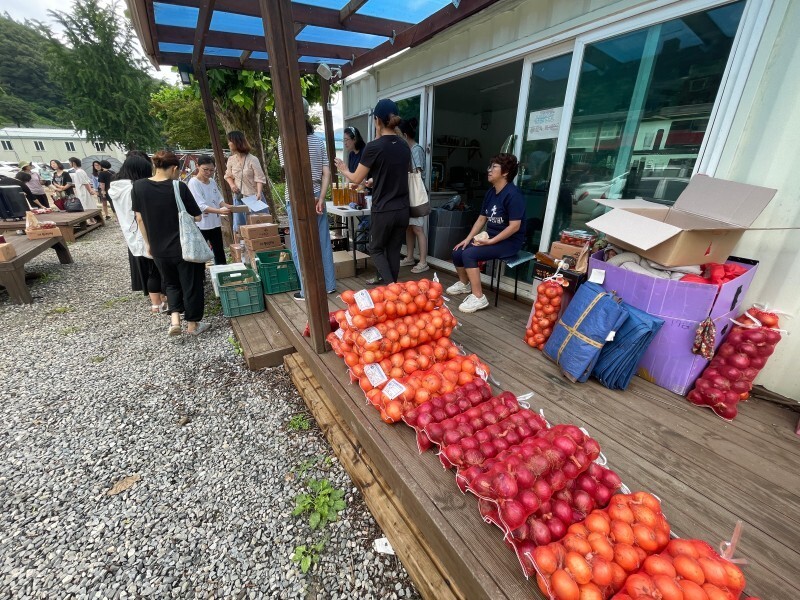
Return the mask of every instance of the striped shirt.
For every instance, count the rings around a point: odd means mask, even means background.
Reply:
[[[307,136],[312,177],[313,190],[315,199],[319,198],[322,191],[321,188],[323,171],[323,167],[327,164],[327,154],[324,140],[319,136],[312,133]],[[279,137],[278,144],[278,150],[280,165],[285,168],[281,139]],[[285,192],[285,198],[287,202],[290,201],[289,194],[289,187],[287,184]]]

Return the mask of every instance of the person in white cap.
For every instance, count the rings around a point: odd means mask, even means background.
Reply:
[[[45,208],[49,207],[49,202],[44,188],[42,184],[38,173],[32,170],[32,164],[26,161],[21,161],[19,164],[20,171],[29,174],[31,178],[27,185],[30,190],[32,199],[35,206],[41,208]]]

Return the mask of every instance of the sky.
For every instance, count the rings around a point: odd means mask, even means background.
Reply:
[[[62,26],[49,15],[49,9],[67,14],[73,0],[3,0],[1,11],[8,13],[14,20],[23,21],[27,18],[41,21],[49,26],[57,33],[63,30]],[[163,67],[159,70],[155,69],[148,60],[149,71],[151,75],[173,84],[177,84],[179,80],[177,73],[173,73],[170,67]],[[335,130],[343,128],[343,124],[341,94],[339,93],[333,99],[332,113],[333,117],[333,125]],[[321,106],[311,108],[311,113],[321,115]],[[121,0],[119,4],[119,10],[124,10],[126,4]],[[143,51],[139,48],[141,55],[144,56]]]

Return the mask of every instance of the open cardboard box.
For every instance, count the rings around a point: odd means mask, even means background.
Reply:
[[[744,232],[748,229],[773,198],[777,190],[718,179],[704,175],[695,175],[672,207],[640,199],[626,200],[597,200],[598,203],[614,209],[588,222],[588,226],[604,234],[610,243],[629,249],[646,258],[668,267],[710,263],[725,263]]]

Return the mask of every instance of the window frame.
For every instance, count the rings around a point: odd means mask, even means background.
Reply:
[[[66,151],[71,152],[75,152],[76,150],[75,143],[70,141],[66,141],[65,144]]]
[[[34,140],[34,145],[35,151],[39,152],[43,152],[46,151],[44,142],[40,140]]]

